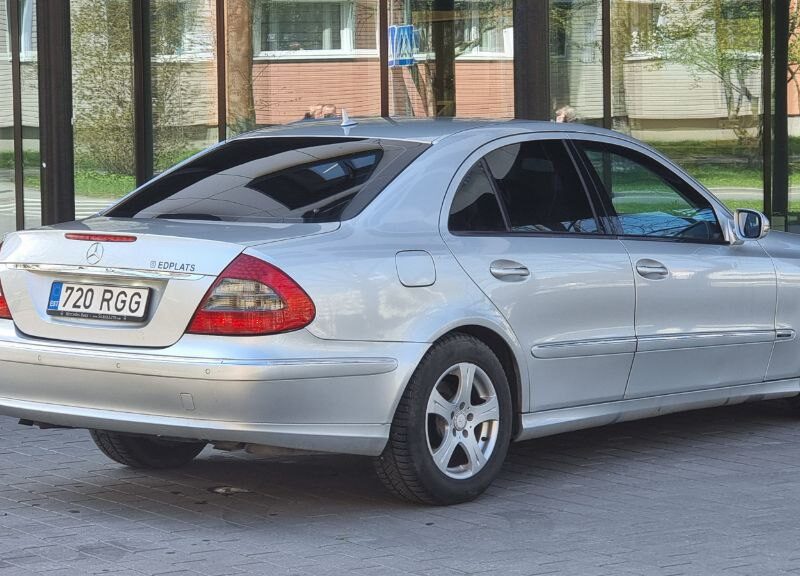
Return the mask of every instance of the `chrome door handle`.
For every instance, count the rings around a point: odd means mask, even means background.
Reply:
[[[490,267],[491,274],[497,279],[511,281],[518,280],[522,280],[530,276],[530,272],[528,268],[517,262],[506,260],[497,260],[492,263]]]
[[[669,274],[668,269],[661,263],[657,261],[648,259],[638,260],[636,264],[636,270],[639,275],[647,279],[656,280],[666,278]]]

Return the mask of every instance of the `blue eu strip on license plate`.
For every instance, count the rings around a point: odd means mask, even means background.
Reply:
[[[63,286],[63,282],[54,282],[52,285],[48,305],[48,310],[58,310],[60,300]]]

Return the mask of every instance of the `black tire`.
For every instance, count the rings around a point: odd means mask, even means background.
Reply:
[[[98,448],[109,458],[119,463],[132,468],[149,469],[164,469],[184,466],[193,460],[206,446],[206,442],[188,442],[167,440],[152,436],[145,436],[98,430],[91,430],[90,434]]]
[[[437,505],[448,505],[471,501],[484,492],[499,473],[506,455],[512,432],[512,401],[506,374],[499,360],[487,345],[472,336],[457,333],[445,337],[431,347],[414,373],[400,401],[391,426],[389,439],[383,453],[374,461],[378,476],[386,487],[397,496],[408,501]],[[439,379],[452,366],[465,362],[476,364],[491,380],[499,406],[499,423],[496,443],[485,465],[470,478],[458,479],[448,476],[435,464],[428,445],[427,432],[428,423],[427,408],[428,400]]]

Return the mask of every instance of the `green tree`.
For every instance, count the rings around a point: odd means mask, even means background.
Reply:
[[[758,97],[750,88],[760,73],[763,62],[761,55],[762,37],[761,2],[753,0],[682,0],[681,2],[669,1],[662,5],[660,18],[661,22],[657,29],[657,42],[663,61],[685,65],[698,81],[704,76],[711,76],[719,82],[723,90],[729,123],[741,143],[752,143],[761,140],[761,124],[758,112]]]
[[[800,2],[794,1],[790,6],[789,29],[790,33],[788,53],[789,70],[787,76],[787,83],[794,88],[798,101],[800,101]]]
[[[80,169],[133,175],[134,163],[132,40],[130,2],[119,0],[78,0],[72,4],[71,21],[72,25],[74,128],[76,147],[76,165]]]
[[[74,123],[76,146],[76,164],[79,170],[133,175],[135,162],[131,2],[127,0],[73,0],[71,16],[72,28]],[[195,11],[191,5],[173,0],[155,0],[151,5],[152,100],[153,122],[156,128],[155,151],[156,164],[162,166],[179,157],[187,147],[187,139],[182,131],[197,88],[181,82],[186,67],[193,65],[179,58],[186,30],[194,25]]]

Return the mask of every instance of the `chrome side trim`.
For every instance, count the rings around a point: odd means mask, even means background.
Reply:
[[[375,456],[381,453],[388,437],[390,424],[282,424],[238,422],[172,417],[26,401],[0,397],[0,414],[56,425],[83,428],[93,428],[124,432],[166,436],[180,438],[251,443],[288,448]]]
[[[532,356],[542,359],[548,359],[604,355],[668,350],[698,347],[764,343],[769,343],[778,339],[782,341],[794,339],[795,335],[794,329],[783,330],[741,331],[730,332],[677,334],[595,339],[549,343],[534,346],[531,350]]]
[[[657,416],[676,412],[791,396],[800,395],[800,379],[783,380],[641,398],[530,413],[522,415],[522,430],[516,439],[523,440],[582,429]]]
[[[656,351],[700,347],[764,343],[774,342],[777,333],[773,330],[761,330],[759,331],[733,331],[729,332],[678,334],[642,336],[638,338],[637,352]]]
[[[531,351],[532,355],[537,358],[548,359],[617,354],[632,353],[636,351],[636,337],[624,337],[622,338],[614,338],[574,341],[543,344],[534,346]]]
[[[3,265],[10,269],[23,270],[32,272],[100,276],[126,277],[130,278],[161,279],[198,280],[204,278],[203,274],[194,274],[171,271],[155,270],[139,270],[135,269],[92,266],[13,263]]]
[[[0,340],[0,362],[37,365],[100,372],[206,380],[265,381],[378,375],[394,371],[398,366],[398,360],[391,358],[361,358],[339,357],[326,358],[264,359],[198,358],[141,354],[45,344],[32,344]]]

